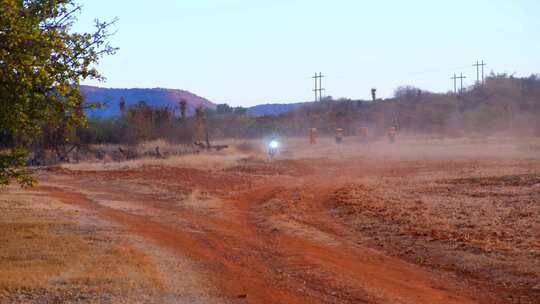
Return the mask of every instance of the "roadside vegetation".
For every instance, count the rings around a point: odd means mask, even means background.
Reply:
[[[32,150],[37,154],[46,149],[54,150],[60,159],[66,155],[67,144],[70,136],[77,128],[85,125],[84,109],[92,105],[85,105],[79,87],[81,81],[87,79],[103,79],[94,66],[102,56],[114,53],[117,49],[108,44],[109,30],[114,21],[108,22],[96,21],[94,33],[76,33],[72,29],[81,6],[73,0],[60,0],[56,1],[40,0],[28,1],[6,0],[0,2],[0,78],[3,82],[0,86],[0,143],[4,148],[0,153],[0,185],[4,185],[14,178],[22,184],[32,184],[33,180],[26,173],[24,168],[27,151]]]
[[[393,98],[385,99],[375,99],[370,101],[328,97],[319,102],[309,104],[285,114],[270,116],[250,116],[240,108],[233,108],[225,104],[218,105],[216,109],[204,109],[204,117],[207,131],[211,139],[234,138],[259,138],[273,134],[279,134],[285,136],[307,136],[310,128],[317,128],[320,135],[333,135],[336,128],[343,128],[345,135],[356,135],[362,125],[368,127],[373,135],[383,135],[389,127],[395,127],[401,132],[450,137],[492,135],[498,133],[517,135],[540,135],[540,122],[537,118],[540,113],[540,76],[534,75],[524,78],[519,78],[504,74],[493,74],[486,78],[485,84],[471,87],[461,94],[448,93],[444,94],[433,93],[409,86],[397,88]],[[142,101],[137,105],[122,110],[123,116],[104,119],[91,119],[88,127],[80,131],[80,141],[85,144],[105,143],[126,144],[163,138],[171,142],[193,143],[196,126],[197,115],[188,117],[181,114],[181,102],[177,108],[152,108]]]
[[[154,108],[143,100],[130,107],[122,100],[118,103],[120,116],[102,119],[87,119],[86,111],[101,105],[86,102],[80,91],[80,81],[87,79],[102,79],[95,66],[103,56],[115,53],[116,49],[109,44],[110,29],[114,22],[96,22],[96,30],[90,33],[76,33],[71,30],[81,6],[72,0],[50,1],[22,1],[8,0],[2,2],[0,13],[0,76],[4,82],[0,89],[0,185],[5,185],[14,179],[23,185],[30,185],[34,182],[25,166],[77,162],[82,158],[124,160],[152,156],[163,157],[196,153],[206,150],[227,148],[227,144],[212,146],[217,140],[262,138],[273,135],[306,137],[312,127],[322,136],[333,135],[337,128],[342,128],[345,136],[357,135],[361,127],[368,127],[371,139],[383,136],[392,126],[400,133],[420,134],[444,138],[477,137],[499,134],[518,136],[540,136],[540,77],[536,75],[520,78],[505,74],[491,74],[484,83],[475,85],[458,94],[450,93],[443,94],[429,92],[411,86],[397,87],[393,98],[378,99],[374,90],[370,101],[327,97],[319,102],[308,104],[296,110],[276,116],[249,116],[244,108],[220,104],[214,109],[198,108],[189,116],[186,100],[179,100],[176,107]],[[166,151],[166,143],[142,151],[137,147],[140,143],[163,140],[174,145],[185,144],[182,150]],[[105,145],[116,145],[115,151],[104,152]]]
[[[460,95],[431,93],[409,86],[396,89],[394,98],[381,100],[363,101],[327,98],[320,102],[310,104],[291,112],[274,116],[248,116],[243,108],[234,108],[222,103],[214,109],[198,109],[193,116],[186,115],[185,102],[181,100],[177,108],[153,108],[143,101],[129,108],[120,102],[120,116],[106,119],[89,119],[87,124],[76,126],[68,132],[61,126],[54,127],[55,133],[47,132],[54,123],[49,123],[42,133],[23,147],[33,152],[24,159],[18,158],[19,164],[41,165],[78,162],[82,160],[109,161],[130,161],[132,166],[137,158],[179,158],[207,150],[206,144],[221,144],[238,153],[239,143],[250,141],[248,150],[265,150],[251,141],[275,135],[290,137],[307,137],[310,128],[317,128],[319,136],[333,136],[336,128],[343,128],[345,136],[358,136],[361,127],[368,127],[371,141],[384,136],[389,127],[394,127],[402,134],[442,138],[457,138],[466,137],[479,139],[494,135],[524,137],[540,135],[540,78],[536,74],[526,78],[491,74],[483,85],[471,87]],[[3,148],[13,149],[21,145],[10,132],[3,132]]]

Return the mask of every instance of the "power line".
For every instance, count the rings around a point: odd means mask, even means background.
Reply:
[[[454,94],[458,93],[457,92],[456,82],[458,78],[457,77],[455,73],[454,73],[453,77],[449,78],[453,80],[454,84]]]
[[[465,75],[464,77],[462,73],[461,72],[459,77],[454,73],[453,77],[449,78],[452,79],[454,82],[454,94],[457,94],[457,79],[460,79],[460,95],[463,91],[463,79],[467,78],[466,77]]]
[[[441,73],[445,72],[449,72],[457,70],[460,70],[469,67],[468,65],[464,66],[457,66],[453,67],[439,68],[427,69],[422,71],[418,71],[412,72],[407,73],[408,76],[415,76],[425,74]]]
[[[316,72],[315,74],[312,78],[314,79],[314,89],[313,89],[315,97],[315,102],[317,101],[321,101],[322,99],[322,91],[326,90],[323,88],[322,87],[322,78],[326,77],[320,72],[317,74]]]
[[[482,59],[482,83],[484,83],[484,66],[487,65],[487,63],[486,65]]]
[[[464,93],[463,92],[463,79],[464,79],[467,77],[462,75],[464,74],[460,73],[460,77],[456,77],[459,78],[461,82],[461,85],[460,94]]]
[[[314,101],[317,102],[317,94],[318,90],[317,86],[318,84],[317,82],[318,76],[316,72],[315,74],[312,78],[314,79],[314,87],[313,91],[315,95],[315,97]]]
[[[322,99],[322,91],[323,91],[326,89],[322,88],[322,78],[325,77],[320,71],[319,73],[319,101],[323,100]]]
[[[484,82],[484,66],[488,65],[482,60],[480,64],[477,60],[476,64],[473,64],[474,67],[476,67],[477,77],[477,84],[481,83],[480,82],[480,68],[481,66],[482,76],[482,85]]]

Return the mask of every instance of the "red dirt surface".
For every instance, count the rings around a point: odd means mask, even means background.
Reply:
[[[38,189],[66,203],[80,207],[173,254],[186,257],[200,265],[208,285],[214,287],[214,296],[228,303],[516,303],[540,303],[540,177],[540,160],[434,159],[423,161],[393,159],[382,161],[360,158],[306,159],[266,161],[246,160],[231,168],[207,170],[154,166],[128,170],[94,171],[59,170],[47,173]]]

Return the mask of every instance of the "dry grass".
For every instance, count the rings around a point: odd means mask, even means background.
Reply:
[[[307,179],[311,177],[309,166],[321,168],[323,181],[337,181],[327,202],[330,213],[352,228],[356,240],[423,266],[474,274],[486,281],[507,284],[517,282],[519,287],[530,291],[538,278],[538,237],[534,233],[538,227],[538,162],[540,142],[539,138],[519,139],[507,137],[440,139],[401,136],[394,145],[382,140],[363,145],[354,137],[347,137],[342,145],[336,145],[332,137],[320,138],[316,145],[309,145],[307,138],[281,138],[282,147],[278,159],[311,159],[307,161],[264,161],[265,140],[227,140],[215,144],[230,144],[230,148],[224,151],[172,156],[162,159],[148,157],[120,162],[86,162],[63,166],[73,170],[93,170],[102,172],[71,172],[61,178],[70,179],[79,192],[107,207],[149,217],[154,220],[174,223],[183,217],[176,216],[182,212],[204,216],[226,216],[227,204],[213,196],[218,188],[229,193],[235,186],[244,189],[250,180],[262,176],[269,179],[275,174],[286,175],[287,180],[297,176]],[[160,302],[162,295],[160,277],[167,278],[163,284],[178,285],[185,281],[188,289],[200,289],[199,282],[193,283],[192,274],[178,267],[176,257],[170,257],[170,263],[152,259],[127,244],[112,238],[118,232],[103,222],[81,222],[81,211],[39,194],[11,189],[0,196],[0,303],[67,302],[87,301],[108,302]],[[328,244],[334,244],[333,234],[318,232],[317,215],[306,213],[317,225],[303,225],[301,221],[286,223],[269,213],[271,229],[290,232],[294,235]],[[301,218],[313,203],[309,195],[305,205],[295,202],[284,205],[283,211]],[[138,149],[151,149],[159,144],[162,151],[175,151],[183,148],[163,142],[143,143]],[[355,177],[344,185],[338,180],[347,168],[352,170]],[[115,196],[107,197],[100,191],[105,184],[122,195],[122,199]],[[154,262],[162,269],[162,275],[155,274]],[[152,207],[138,209],[148,199]],[[107,170],[131,169],[142,168],[131,172]],[[152,213],[159,209],[155,206],[164,206],[163,213]],[[172,271],[179,276],[171,284]],[[296,189],[287,197],[298,197]],[[176,167],[200,170],[176,170]],[[317,162],[317,158],[334,160]],[[155,256],[167,253],[157,250]],[[87,187],[93,182],[96,189]]]
[[[384,138],[366,144],[360,143],[358,137],[346,137],[343,144],[337,145],[332,137],[320,137],[315,145],[310,145],[307,138],[280,138],[281,146],[277,159],[296,159],[317,158],[334,159],[365,158],[377,160],[407,160],[476,159],[522,159],[533,158],[540,153],[540,137],[531,138],[493,137],[444,139],[420,137],[414,135],[400,136],[397,142],[393,144],[387,142]],[[210,152],[202,151],[198,153],[188,152],[188,146],[171,144],[163,140],[159,140],[141,143],[135,148],[140,155],[147,155],[158,145],[163,155],[171,155],[164,158],[145,156],[136,159],[121,161],[98,161],[94,160],[86,161],[76,164],[63,164],[62,168],[85,171],[135,169],[145,166],[162,166],[186,168],[194,168],[206,170],[221,170],[236,166],[245,158],[266,159],[266,140],[240,140],[230,139],[213,142],[216,144],[227,144],[230,148],[217,152]],[[116,150],[116,146],[111,145],[99,147],[104,150]]]
[[[162,159],[147,157],[119,162],[83,162],[76,164],[63,164],[62,167],[67,169],[85,171],[108,170],[115,170],[136,169],[145,166],[163,166],[170,167],[193,168],[206,170],[213,169],[224,169],[235,166],[239,161],[248,157],[248,154],[243,154],[233,155],[218,153],[211,154],[196,154],[180,156],[174,156]]]
[[[366,182],[347,185],[335,191],[329,201],[334,214],[356,230],[362,242],[411,262],[436,269],[444,269],[467,275],[479,280],[496,284],[501,287],[517,290],[531,298],[539,293],[540,257],[539,235],[533,231],[540,231],[540,207],[536,202],[540,201],[540,184],[537,154],[535,162],[501,161],[495,163],[478,161],[451,164],[451,166],[434,166],[418,171],[403,172],[390,180],[373,178],[369,187]],[[458,167],[470,167],[473,163],[476,168],[468,173]],[[457,172],[460,178],[454,177]]]
[[[281,158],[320,158],[337,159],[362,157],[381,160],[409,160],[474,159],[490,158],[503,159],[523,159],[536,157],[540,151],[540,137],[523,138],[501,137],[442,139],[427,138],[409,135],[398,137],[397,142],[392,144],[383,139],[365,144],[359,142],[358,137],[346,137],[343,144],[337,145],[332,137],[319,138],[316,145],[308,145],[308,138],[288,138],[283,140]]]
[[[55,200],[19,190],[9,189],[0,195],[0,293],[0,303],[59,303],[116,302],[116,299],[130,299],[135,300],[150,296],[161,289],[152,265],[146,256],[128,245],[107,237],[94,224],[82,224],[77,221],[79,210],[66,206]]]
[[[255,148],[246,150],[246,142],[240,142],[244,145],[237,148],[235,143],[231,144],[229,148],[218,152],[214,151],[210,152],[191,153],[187,154],[175,155],[163,158],[159,158],[147,156],[136,159],[114,162],[116,161],[84,161],[77,164],[63,164],[62,167],[67,169],[74,170],[90,171],[99,170],[112,170],[133,169],[140,168],[144,166],[162,166],[186,168],[194,168],[206,170],[214,169],[215,170],[226,169],[237,165],[242,159],[256,157],[262,157]],[[185,151],[185,145],[174,145],[162,140],[146,142],[139,145],[136,149],[139,151],[150,151],[159,145],[161,153],[168,155],[175,154],[180,151]],[[112,147],[100,147],[111,151]]]
[[[198,153],[194,153],[189,146],[181,144],[175,145],[162,140],[156,140],[139,144],[135,149],[139,155],[147,155],[154,150],[158,145],[161,153],[169,156],[162,158],[158,158],[151,156],[145,156],[135,159],[120,161],[111,161],[110,159],[105,161],[89,160],[74,164],[62,164],[61,166],[65,169],[87,171],[136,169],[145,166],[162,166],[186,168],[195,168],[205,170],[221,170],[236,166],[242,160],[248,158],[264,158],[264,155],[259,148],[260,144],[255,141],[222,140],[214,144],[228,144],[230,148],[220,151],[211,151],[213,152],[201,151]],[[119,147],[115,145],[103,145],[94,147],[106,151],[111,151],[115,150]]]
[[[157,140],[147,141],[140,143],[137,147],[137,151],[141,153],[143,153],[147,151],[150,151],[155,149],[155,147],[159,147],[161,151],[176,151],[186,147],[186,145],[179,145],[181,144],[176,145],[169,142],[163,139],[159,139]]]

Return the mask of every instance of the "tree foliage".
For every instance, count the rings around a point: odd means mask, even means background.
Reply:
[[[28,184],[31,179],[23,178],[25,174],[20,168],[24,161],[24,154],[22,148],[26,148],[42,135],[46,125],[62,133],[85,123],[83,107],[83,98],[79,89],[80,81],[88,78],[103,79],[93,65],[104,55],[112,54],[117,50],[108,44],[110,25],[116,21],[106,22],[95,21],[95,33],[74,33],[72,27],[81,8],[74,0],[0,0],[0,131],[11,136],[16,144],[11,150],[0,153],[0,184],[7,184],[12,177]]]
[[[308,136],[310,128],[317,128],[319,135],[334,135],[336,128],[343,128],[345,135],[356,135],[362,127],[368,127],[372,136],[384,136],[389,127],[395,127],[401,132],[453,137],[478,134],[482,135],[499,133],[516,134],[540,134],[540,78],[536,74],[526,78],[518,78],[501,75],[487,76],[485,85],[481,87],[475,86],[470,88],[461,95],[432,93],[411,87],[403,87],[399,89],[398,97],[373,101],[325,98],[320,102],[311,103],[295,110],[278,115],[255,116],[247,114],[245,108],[235,107],[225,104],[216,105],[216,109],[204,109],[206,129],[210,140],[221,138],[259,138],[275,134],[286,136]],[[128,108],[123,116],[90,121],[90,128],[86,129],[81,141],[87,144],[100,143],[133,144],[147,140],[162,139],[172,142],[192,143],[196,140],[197,120],[196,115],[183,118],[174,116],[174,109],[166,108],[155,108],[143,103],[139,103]],[[199,132],[199,140],[203,140],[207,132]]]

